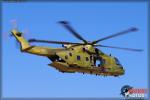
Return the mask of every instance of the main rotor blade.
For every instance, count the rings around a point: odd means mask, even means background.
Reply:
[[[79,34],[71,27],[67,21],[59,21],[60,25],[61,24],[67,29],[77,38],[81,40],[85,43],[87,43],[87,41]]]
[[[32,39],[27,40],[30,42],[35,42],[46,43],[59,44],[76,44],[83,45],[83,43],[76,43],[70,42],[58,41],[52,41],[44,40]]]
[[[118,36],[126,34],[130,32],[133,32],[139,30],[137,28],[133,27],[131,28],[118,33],[114,34],[111,35],[97,40],[92,42],[92,44],[95,44],[101,41],[112,38]]]
[[[110,48],[120,49],[124,50],[133,51],[139,52],[144,51],[142,49],[138,49],[128,48],[117,47],[111,46],[99,45],[94,45],[97,46]]]

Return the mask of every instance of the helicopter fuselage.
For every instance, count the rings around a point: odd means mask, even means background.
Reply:
[[[49,64],[51,66],[57,69],[62,72],[67,72],[71,73],[76,72],[86,73],[99,75],[110,76],[117,76],[122,75],[124,74],[124,70],[122,66],[119,62],[117,58],[113,57],[103,53],[102,51],[98,50],[98,51],[90,45],[65,45],[65,48],[53,48],[36,46],[32,46],[26,41],[22,35],[22,33],[17,31],[18,30],[12,30],[12,33],[17,40],[20,44],[21,46],[20,48],[22,52],[25,52],[42,56],[48,57],[52,62],[53,63]]]
[[[90,45],[85,45],[75,46],[73,45],[66,48],[66,51],[62,51],[56,52],[56,53],[55,57],[53,55],[53,59],[50,57],[49,57],[53,62],[53,63],[49,65],[52,66],[61,71],[62,72],[78,72],[94,74],[99,75],[107,75],[118,76],[124,74],[124,71],[122,66],[118,60],[117,58],[104,54],[103,52],[99,50],[98,55],[99,56],[95,56],[95,49]]]

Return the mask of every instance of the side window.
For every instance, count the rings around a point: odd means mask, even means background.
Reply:
[[[66,54],[65,59],[68,59],[68,56]]]
[[[92,56],[90,56],[90,61],[92,61]]]
[[[105,64],[105,59],[102,59],[101,62],[102,65]]]
[[[89,61],[89,59],[90,58],[86,57],[86,61]]]
[[[77,60],[80,60],[81,59],[79,55],[77,55]]]
[[[70,51],[69,55],[72,56],[72,53]]]

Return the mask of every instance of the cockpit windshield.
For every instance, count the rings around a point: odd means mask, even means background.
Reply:
[[[117,65],[120,65],[122,68],[122,66],[119,60],[115,57],[114,58],[115,60]]]

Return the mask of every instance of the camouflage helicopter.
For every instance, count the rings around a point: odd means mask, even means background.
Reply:
[[[107,46],[99,44],[96,43],[101,42],[101,41],[116,37],[117,36],[123,35],[127,33],[137,31],[137,28],[133,27],[118,33],[90,42],[86,40],[73,29],[69,23],[70,22],[64,21],[60,21],[59,23],[65,27],[67,29],[78,39],[84,42],[80,43],[77,43],[61,41],[54,41],[35,39],[31,39],[27,40],[23,37],[23,33],[18,31],[17,29],[14,29],[10,32],[12,33],[11,35],[15,37],[20,44],[20,48],[22,52],[24,52],[37,55],[42,56],[49,58],[52,62],[49,66],[53,67],[62,72],[72,73],[79,72],[84,74],[85,73],[98,75],[109,76],[117,76],[124,75],[125,71],[119,60],[115,57],[106,54],[96,47],[103,47],[119,49],[127,50],[131,51],[135,51],[139,52],[143,50],[139,49],[123,48],[120,47],[108,46]],[[58,48],[44,47],[31,45],[32,42],[46,43],[57,44],[61,44],[62,46],[62,48]]]

